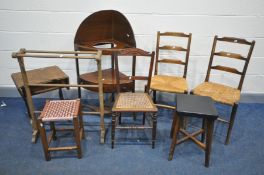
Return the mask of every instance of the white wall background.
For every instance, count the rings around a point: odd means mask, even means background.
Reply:
[[[21,48],[31,49],[52,50],[73,50],[73,42],[75,33],[80,23],[89,15],[94,12],[101,10],[113,9],[119,11],[125,15],[129,21],[134,31],[138,47],[150,51],[155,50],[156,36],[156,31],[170,31],[192,33],[193,35],[191,49],[190,62],[188,70],[188,82],[191,89],[204,80],[209,59],[210,52],[214,35],[240,37],[250,40],[255,40],[256,44],[248,70],[243,89],[243,93],[264,93],[264,4],[264,0],[203,0],[199,1],[183,0],[164,0],[160,1],[140,0],[61,0],[54,1],[50,0],[25,0],[21,1],[13,0],[0,0],[0,88],[15,87],[9,75],[20,70],[16,60],[11,58],[11,53],[17,51]],[[27,61],[27,68],[32,69],[56,64],[62,68],[71,78],[72,82],[76,81],[73,61],[63,61],[59,60],[52,62],[49,60],[42,61],[38,60]],[[233,86],[237,82],[235,78],[221,72],[216,72],[213,77],[216,81],[226,82]],[[179,70],[164,68],[171,73],[175,72],[179,74]],[[88,69],[84,63],[82,67],[83,72]],[[107,67],[108,61],[104,61],[104,66]]]

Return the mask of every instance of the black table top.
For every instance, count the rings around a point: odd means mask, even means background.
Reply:
[[[214,101],[209,97],[192,95],[181,94],[177,94],[176,97],[176,110],[179,115],[184,115],[188,116],[199,117],[204,118],[204,117],[213,119],[217,119],[218,115],[218,113],[214,105]]]

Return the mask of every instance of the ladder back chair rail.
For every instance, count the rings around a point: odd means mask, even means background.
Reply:
[[[187,74],[188,63],[189,59],[190,49],[192,33],[187,34],[178,32],[167,32],[161,33],[159,30],[157,34],[156,53],[156,57],[155,70],[154,74],[156,75],[159,74],[158,71],[159,63],[175,64],[184,65],[184,70],[183,77],[186,78]],[[174,38],[180,37],[188,39],[187,46],[185,47],[175,45],[171,46],[172,45],[161,45],[161,39],[164,37],[171,37],[169,38],[176,37]],[[165,58],[161,59],[160,56],[160,50],[168,50],[182,52],[186,52],[185,56],[184,61],[174,58],[175,59],[169,58]]]
[[[232,37],[218,37],[217,34],[214,38],[213,45],[211,52],[210,59],[206,76],[205,81],[208,82],[209,80],[210,74],[212,69],[223,71],[240,75],[241,76],[239,82],[237,89],[241,90],[242,88],[243,83],[250,59],[251,58],[255,43],[255,41],[250,42],[244,39]],[[247,45],[250,47],[246,56],[242,56],[241,54],[229,52],[221,51],[216,51],[216,47],[218,42],[226,42],[243,45]],[[213,66],[214,55],[215,56],[220,56],[222,57],[235,59],[239,60],[244,61],[244,65],[242,71],[237,70],[236,68],[219,65],[217,65]]]

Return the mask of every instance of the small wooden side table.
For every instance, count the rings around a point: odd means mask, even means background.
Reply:
[[[32,84],[69,84],[69,77],[57,66],[51,66],[47,67],[26,71],[29,83]],[[23,81],[21,72],[19,72],[11,74],[11,76],[17,89],[19,93],[22,97],[25,103],[27,108],[28,114],[29,116],[29,110],[28,103],[26,99],[26,94]],[[40,87],[31,87],[30,90],[32,95],[35,95],[43,93],[57,89],[59,89],[59,93],[60,99],[63,99],[63,95],[60,87],[44,87],[38,86]]]

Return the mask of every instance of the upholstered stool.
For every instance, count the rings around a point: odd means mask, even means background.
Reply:
[[[205,150],[205,166],[208,167],[209,165],[210,154],[211,152],[212,138],[214,127],[214,121],[218,118],[218,114],[213,101],[210,97],[199,96],[182,94],[178,94],[176,97],[176,109],[174,118],[171,131],[171,134],[173,138],[172,141],[169,154],[169,160],[172,160],[176,144],[178,144],[189,139],[191,140],[204,150]],[[203,119],[203,127],[197,131],[192,133],[189,133],[185,130],[180,127],[182,119],[186,116],[199,118]],[[176,135],[180,132],[186,136],[178,140]],[[195,137],[202,133],[202,139],[200,141]],[[204,143],[204,134],[206,134],[206,143]]]
[[[84,132],[82,115],[81,108],[81,104],[79,99],[75,100],[59,100],[47,101],[45,105],[43,110],[38,119],[38,127],[40,134],[42,142],[42,143],[46,161],[50,160],[50,152],[53,151],[77,150],[77,157],[81,159],[81,138],[84,138]],[[49,147],[52,140],[56,140],[56,131],[60,130],[55,128],[55,122],[59,122],[57,121],[72,121],[74,126],[73,129],[69,129],[74,131],[74,135],[76,144],[75,146],[53,147]],[[47,139],[46,132],[44,125],[45,121],[50,123],[51,133]],[[69,130],[67,129],[60,129],[61,131]]]

